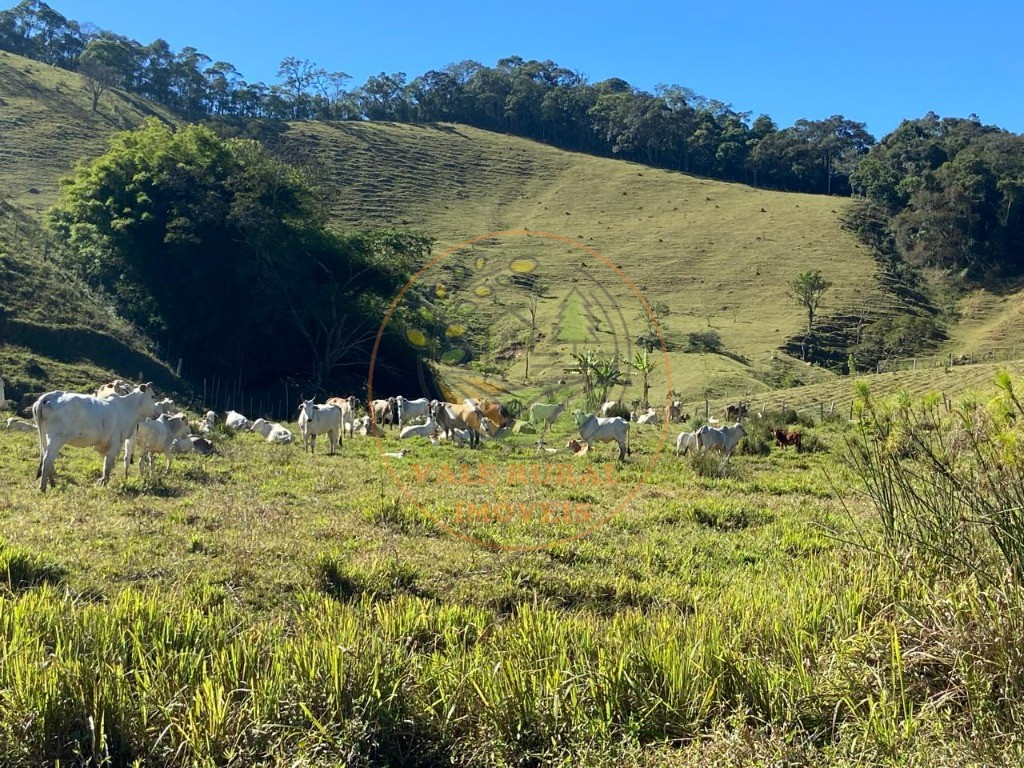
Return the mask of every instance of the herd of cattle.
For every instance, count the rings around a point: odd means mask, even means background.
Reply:
[[[89,394],[54,391],[40,396],[31,407],[34,424],[14,418],[7,419],[7,430],[38,431],[40,454],[37,475],[41,492],[53,483],[56,458],[63,446],[92,447],[105,457],[100,484],[107,483],[123,446],[125,477],[136,454],[140,455],[140,471],[153,471],[158,453],[166,457],[165,472],[170,470],[173,453],[211,453],[215,450],[209,439],[218,415],[211,410],[194,426],[169,398],[157,401],[151,384],[130,385],[118,379]],[[301,400],[297,424],[306,451],[315,452],[316,436],[325,435],[330,455],[335,453],[347,430],[350,436],[380,434],[386,424],[398,429],[400,439],[422,437],[434,444],[447,440],[457,445],[478,446],[482,437],[501,438],[517,423],[505,405],[484,399],[468,398],[459,404],[423,398],[413,400],[399,396],[371,401],[365,415],[357,417],[358,400],[353,396],[329,399],[323,404]],[[604,402],[597,413],[572,412],[581,439],[568,441],[566,449],[578,455],[588,452],[596,442],[616,442],[620,461],[628,456],[630,423],[660,424],[660,414],[652,408],[624,417],[610,414],[623,412],[620,402]],[[749,410],[745,403],[726,406],[725,415],[738,421],[717,427],[715,419],[693,431],[681,432],[676,439],[675,455],[696,451],[714,451],[730,457],[746,433],[741,420]],[[293,433],[281,424],[260,419],[251,421],[236,411],[227,411],[223,424],[232,431],[254,431],[273,444],[293,443]],[[534,403],[527,412],[530,423],[541,430],[537,450],[556,451],[545,447],[543,437],[567,408],[569,403]],[[800,432],[776,430],[773,437],[780,446],[801,446]],[[664,415],[667,422],[688,420],[678,401],[667,404]]]

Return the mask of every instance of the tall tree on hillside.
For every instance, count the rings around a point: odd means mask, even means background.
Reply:
[[[92,99],[92,111],[96,113],[101,95],[108,89],[115,86],[119,79],[119,71],[123,71],[124,62],[126,57],[124,48],[119,43],[108,40],[95,40],[90,42],[79,58],[79,71],[85,80]]]
[[[832,287],[832,283],[824,278],[819,270],[807,270],[796,277],[791,284],[791,290],[796,301],[807,310],[808,318],[807,333],[811,334],[815,314],[824,294]]]

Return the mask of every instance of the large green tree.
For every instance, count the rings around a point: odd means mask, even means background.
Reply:
[[[239,377],[257,384],[281,375],[304,379],[318,388],[329,384],[344,364],[365,368],[387,301],[401,286],[414,263],[425,257],[430,241],[414,234],[390,232],[335,233],[325,227],[316,193],[295,169],[274,159],[254,140],[223,139],[207,128],[192,125],[176,130],[152,119],[139,130],[115,135],[108,153],[76,169],[74,176],[63,182],[61,200],[47,215],[62,258],[108,298],[117,311],[154,339],[165,339],[187,359],[190,371]],[[398,339],[386,353],[401,359]]]

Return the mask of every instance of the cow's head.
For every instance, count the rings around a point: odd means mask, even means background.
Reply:
[[[315,413],[315,406],[314,399],[307,400],[302,400],[299,409],[300,415],[305,414],[306,420],[313,420]]]

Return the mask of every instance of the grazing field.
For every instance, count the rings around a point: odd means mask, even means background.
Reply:
[[[143,482],[136,473],[95,488],[100,461],[95,452],[65,449],[58,463],[58,491],[41,496],[32,481],[38,450],[32,435],[0,433],[0,559],[7,581],[0,591],[0,750],[12,765],[51,763],[178,765],[270,764],[291,765],[751,765],[932,765],[994,764],[1014,754],[1014,738],[992,739],[992,723],[983,722],[995,680],[966,655],[950,657],[949,640],[925,608],[938,602],[954,624],[978,595],[922,583],[874,555],[876,519],[844,456],[848,433],[840,425],[803,428],[812,451],[737,455],[726,465],[657,453],[660,427],[634,428],[631,459],[619,466],[608,444],[583,457],[536,453],[532,435],[487,442],[478,452],[386,437],[347,439],[336,457],[267,444],[253,434],[217,434],[217,457],[178,456],[169,476]],[[582,526],[534,513],[546,503],[566,501],[603,512],[637,488],[622,510],[577,539]],[[509,520],[466,517],[466,503],[505,504]],[[547,445],[562,445],[573,429],[563,416]],[[401,447],[412,451],[400,460],[379,457]]]

